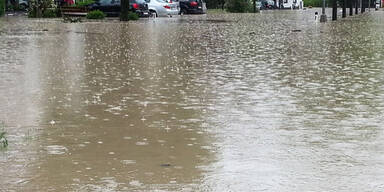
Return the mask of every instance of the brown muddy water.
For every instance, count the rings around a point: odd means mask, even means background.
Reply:
[[[55,20],[38,20],[21,17],[0,18],[0,120],[9,140],[9,148],[0,150],[0,191],[191,191],[279,191],[283,192],[302,191],[334,191],[343,192],[384,191],[384,51],[384,10],[324,24],[314,22],[314,9],[303,11],[266,11],[259,14],[212,14],[141,20],[125,23],[114,21],[74,23],[70,24]]]

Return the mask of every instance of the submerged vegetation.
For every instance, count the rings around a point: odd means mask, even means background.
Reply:
[[[8,141],[5,135],[6,135],[6,131],[5,133],[4,128],[5,127],[4,122],[0,122],[0,148],[6,148],[8,145]]]

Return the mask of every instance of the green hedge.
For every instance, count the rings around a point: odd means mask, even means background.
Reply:
[[[76,1],[76,4],[72,5],[72,7],[76,7],[80,8],[85,7],[89,5],[94,3],[96,1],[92,0],[81,0],[83,1],[79,0],[81,1]]]
[[[139,19],[139,15],[133,12],[129,12],[126,14],[122,13],[121,12],[120,17],[122,21],[137,20]]]
[[[311,6],[312,7],[322,7],[323,3],[323,0],[304,0],[304,6],[307,7]],[[331,5],[331,0],[326,0],[326,6],[329,5]]]
[[[86,15],[87,20],[88,19],[104,19],[106,15],[102,11],[98,10],[95,10],[90,12]]]
[[[0,16],[3,16],[5,12],[5,0],[0,0]]]
[[[226,10],[229,12],[235,13],[239,13],[252,12],[253,8],[249,1],[247,0],[227,0],[226,3]]]

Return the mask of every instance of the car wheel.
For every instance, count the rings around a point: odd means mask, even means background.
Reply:
[[[156,11],[151,10],[150,12],[152,17],[156,18],[157,17],[159,16],[157,15]]]

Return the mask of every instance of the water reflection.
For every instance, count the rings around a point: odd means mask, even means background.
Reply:
[[[18,167],[19,174],[7,169],[5,178],[0,184],[10,183],[8,191],[151,191],[155,190],[178,191],[382,191],[382,161],[382,91],[383,29],[381,12],[324,24],[315,23],[311,18],[316,10],[302,11],[267,11],[257,15],[249,14],[199,15],[145,20],[123,24],[116,22],[68,24],[30,20],[20,23],[18,19],[7,21],[1,29],[0,41],[16,49],[1,48],[2,70],[0,86],[9,91],[0,93],[1,100],[7,100],[10,104],[0,109],[0,117],[6,121],[11,137],[11,143],[20,143],[17,148],[11,148],[2,156],[0,168]],[[18,135],[33,127],[32,139],[24,140]],[[18,67],[26,68],[19,73],[12,73]],[[21,52],[26,56],[14,57]],[[23,32],[13,33],[18,28]]]

